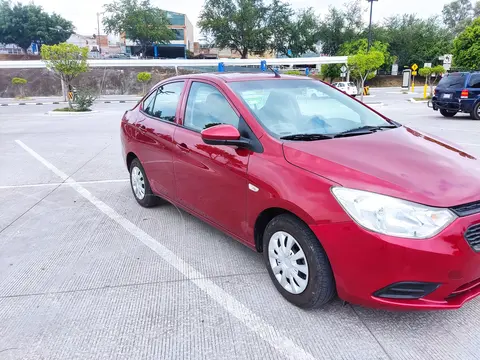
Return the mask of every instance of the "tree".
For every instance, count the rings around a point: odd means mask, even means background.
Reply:
[[[316,16],[312,8],[299,10],[296,14],[287,3],[282,6],[274,3],[273,6],[279,9],[271,14],[270,27],[273,33],[271,47],[277,54],[285,55],[289,57],[298,57],[310,51],[316,51],[315,47],[319,30]]]
[[[368,41],[365,37],[360,39],[344,43],[340,48],[339,55],[353,55],[359,53],[366,53],[368,48]],[[371,45],[371,50],[382,52],[384,56],[384,66],[391,66],[395,59],[395,57],[391,55],[388,50],[389,45],[388,43],[384,43],[380,41],[374,41]]]
[[[390,54],[398,59],[399,68],[406,66],[410,67],[414,63],[420,64],[438,61],[438,57],[451,52],[453,35],[444,29],[436,17],[425,19],[418,18],[414,15],[408,14],[390,17],[386,19],[379,25],[372,27],[373,39],[389,44],[388,49]],[[366,32],[361,36],[366,38]]]
[[[144,56],[148,46],[152,46],[155,44],[167,44],[175,38],[173,31],[168,28],[169,21],[164,11],[151,5],[149,0],[117,0],[104,6],[105,10],[103,21],[104,28],[108,34],[114,33],[119,34],[125,33],[126,37],[141,46]]]
[[[25,96],[25,85],[27,84],[27,80],[23,78],[15,77],[11,80],[12,85],[13,85],[19,89],[20,97],[20,98],[24,98]]]
[[[327,14],[320,23],[317,39],[318,39],[322,47],[322,53],[329,55],[336,55],[343,43],[357,39],[364,26],[362,15],[363,11],[360,0],[355,0],[345,4],[343,9],[339,9],[331,6]]]
[[[12,6],[6,0],[0,0],[0,43],[11,44],[15,44],[22,48],[26,53],[33,41],[40,41],[41,44],[51,45],[66,41],[73,32],[74,28],[71,22],[54,13],[50,15],[44,11],[41,6],[37,6],[32,3],[25,5],[18,3]]]
[[[61,44],[49,46],[45,45],[41,47],[41,56],[46,65],[47,69],[53,71],[66,85],[70,92],[72,82],[78,75],[87,71],[88,71],[88,66],[87,61],[88,51],[88,47],[81,48],[72,44],[63,43]],[[68,97],[69,108],[73,109],[70,97]]]
[[[473,17],[475,18],[480,17],[480,0],[478,0],[475,4],[474,8],[473,9]]]
[[[270,16],[280,11],[282,15],[276,15],[277,19],[285,16],[286,10],[281,7],[283,4],[278,1],[274,1],[271,5],[267,5],[264,0],[206,0],[199,17],[198,26],[204,36],[214,39],[215,46],[222,48],[227,48],[238,52],[242,58],[247,58],[250,52],[261,54],[265,52],[270,46],[272,35],[271,21],[274,19]]]
[[[442,12],[444,24],[452,31],[455,36],[462,32],[471,22],[473,18],[473,8],[471,0],[456,0],[448,4],[444,5]]]
[[[480,18],[476,18],[473,23],[464,30],[454,41],[453,59],[455,67],[472,70],[476,70],[480,69]]]
[[[324,79],[328,79],[331,84],[335,78],[339,78],[341,74],[341,65],[337,64],[323,64],[321,67],[321,73]]]
[[[419,75],[425,77],[425,85],[429,86],[430,88],[430,96],[433,96],[433,85],[436,81],[438,77],[439,76],[446,72],[445,71],[444,67],[440,65],[439,65],[432,68],[420,68],[418,71]]]
[[[142,85],[142,94],[143,96],[146,92],[146,84],[150,81],[152,77],[150,73],[148,72],[141,72],[137,74],[137,81],[141,83]]]
[[[366,80],[375,76],[375,71],[383,65],[384,61],[384,54],[379,51],[372,50],[367,53],[361,52],[355,55],[348,57],[348,65],[351,72],[352,76],[356,77],[360,82],[362,92],[361,93],[361,99],[363,102],[363,91],[364,85]]]

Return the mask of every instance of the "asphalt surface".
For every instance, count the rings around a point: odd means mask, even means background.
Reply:
[[[122,114],[132,104],[97,104],[96,113],[70,116],[44,114],[56,105],[0,107],[0,359],[303,359],[480,359],[480,299],[472,301],[459,310],[444,312],[387,312],[343,304],[337,299],[322,309],[309,311],[300,310],[284,300],[271,283],[261,256],[208,225],[168,204],[151,209],[143,209],[134,201],[120,152],[119,123]],[[367,102],[396,121],[456,143],[473,155],[480,155],[480,123],[463,116],[447,119],[422,104],[409,103],[399,89],[374,89]]]

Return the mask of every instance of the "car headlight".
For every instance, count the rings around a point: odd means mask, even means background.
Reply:
[[[452,212],[447,209],[437,208],[427,206],[392,197],[369,192],[341,187],[333,187],[332,192],[334,196],[351,218],[364,228],[372,231],[387,235],[406,238],[423,239],[431,237],[437,234],[452,222],[456,217]]]

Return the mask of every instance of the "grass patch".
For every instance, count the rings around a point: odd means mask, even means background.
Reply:
[[[429,100],[433,98],[430,96],[425,97],[427,98],[420,97],[412,98],[416,101],[418,101]]]
[[[68,107],[64,108],[58,108],[53,110],[53,111],[58,112],[88,112],[92,110],[90,109],[76,109],[74,108],[72,109]]]
[[[16,96],[15,99],[18,100],[31,100],[31,98],[29,97]]]

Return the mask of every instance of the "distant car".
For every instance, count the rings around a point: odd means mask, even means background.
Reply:
[[[303,76],[279,75],[265,72],[253,74],[229,73],[191,74],[169,78],[156,85],[134,108],[125,112],[121,122],[121,139],[125,164],[129,171],[133,195],[140,206],[151,207],[158,203],[160,196],[232,236],[263,255],[268,272],[278,291],[290,302],[304,308],[322,306],[337,294],[345,301],[366,306],[402,309],[455,309],[480,294],[480,160],[451,145],[392,121],[342,92],[317,80]],[[247,270],[251,261],[229,255],[235,268]],[[232,248],[217,241],[211,243],[211,253],[222,257],[219,247]],[[246,284],[245,289],[263,286],[262,274],[258,274],[252,285]],[[197,236],[193,230],[187,235]]]
[[[352,82],[336,82],[331,85],[333,86],[344,92],[349,95],[350,95],[354,97],[357,95],[357,89],[354,83]]]
[[[469,73],[467,72],[448,73],[442,78],[435,90],[435,95],[429,104],[435,111],[439,110],[444,117],[453,117],[459,112],[470,114],[471,118],[476,120],[480,120],[480,72]]]
[[[131,59],[131,56],[127,54],[121,53],[117,54],[112,54],[105,57],[105,59]]]

